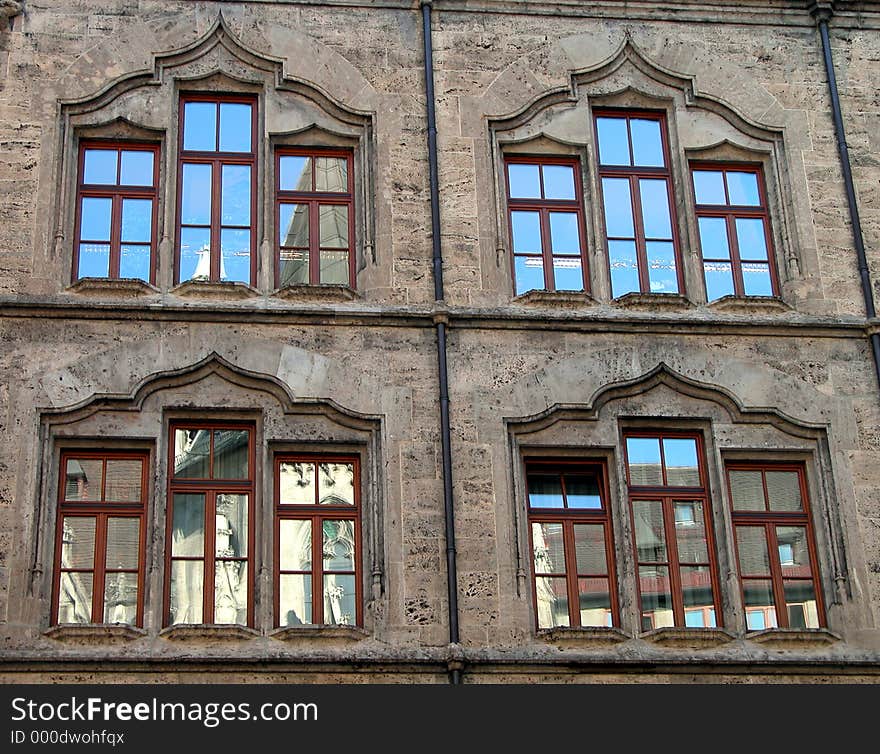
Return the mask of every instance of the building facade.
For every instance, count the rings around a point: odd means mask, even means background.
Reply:
[[[2,443],[0,456],[0,666],[6,682],[403,682],[866,681],[880,674],[880,393],[873,279],[880,280],[880,11],[872,2],[555,2],[222,2],[215,0],[5,2],[0,27],[0,296]]]

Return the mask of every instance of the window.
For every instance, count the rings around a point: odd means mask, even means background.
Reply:
[[[675,293],[681,291],[681,279],[677,248],[666,130],[664,116],[654,113],[608,111],[598,113],[595,120],[600,180],[611,281],[612,296],[616,298],[630,292]]]
[[[232,624],[253,625],[253,602],[252,597],[253,565],[254,427],[237,424],[210,424],[179,422],[171,425],[169,499],[167,518],[166,624]]]
[[[141,626],[143,622],[143,597],[145,534],[144,530],[147,470],[147,453],[63,452],[61,458],[61,472],[55,554],[52,624],[93,623],[117,623]]]
[[[159,146],[130,143],[83,142],[80,147],[78,169],[75,241],[72,277],[74,281],[83,278],[135,278],[151,283],[155,282],[155,262],[158,168]]]
[[[284,149],[278,151],[276,166],[276,212],[278,235],[276,262],[276,282],[278,287],[294,284],[342,284],[354,287],[355,265],[352,242],[354,234],[352,156],[349,152]]]
[[[772,250],[770,227],[763,178],[760,168],[740,165],[730,166],[719,166],[706,163],[694,163],[691,167],[707,296],[709,302],[726,295],[747,296],[774,296],[778,290],[775,267],[771,262]]]
[[[178,193],[178,250],[175,280],[236,281],[251,284],[255,278],[255,171],[256,100],[248,97],[208,97],[200,95],[187,95],[181,100]]]
[[[606,626],[619,625],[614,572],[614,551],[604,467],[599,463],[527,461],[528,514],[536,620],[538,629],[560,626]]]
[[[767,628],[816,628],[825,625],[823,608],[816,565],[816,553],[810,519],[804,471],[801,465],[728,464],[727,472],[740,575],[747,626],[751,630]]]
[[[517,295],[533,289],[565,291],[581,291],[587,288],[581,177],[578,160],[565,158],[507,158],[506,166],[508,206],[514,263],[514,284]]]
[[[625,438],[627,479],[635,544],[642,630],[668,626],[715,627],[718,622],[718,592],[710,510],[703,459],[702,442],[700,436],[669,433],[632,433]]]
[[[275,480],[275,560],[276,626],[287,627],[308,624],[362,625],[361,602],[361,539],[359,505],[359,464],[355,457],[303,456],[286,456],[277,458]]]

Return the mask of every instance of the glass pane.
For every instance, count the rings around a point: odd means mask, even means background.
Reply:
[[[349,463],[318,463],[319,477],[319,503],[327,505],[354,505],[354,465]]]
[[[315,479],[315,464],[308,462],[281,462],[280,471],[279,491],[281,504],[315,504],[316,500]]]
[[[618,297],[630,292],[636,292],[640,290],[640,286],[635,242],[631,241],[608,241],[612,291],[613,297]]]
[[[529,506],[533,508],[563,508],[564,504],[560,479],[559,475],[529,473],[527,477],[527,481],[529,501]]]
[[[224,281],[230,281],[250,283],[251,268],[250,247],[251,234],[249,230],[224,229],[220,232],[221,250],[221,262],[220,279]]]
[[[686,615],[690,614],[692,623],[687,625],[710,627],[715,627],[713,591],[710,566],[681,566],[680,573],[683,601]],[[698,616],[700,621],[696,622]]]
[[[281,246],[309,248],[309,219],[308,204],[280,204],[279,209],[279,237]]]
[[[328,625],[354,625],[356,621],[356,602],[355,575],[346,575],[334,574],[324,576],[323,582],[324,594],[324,623]]]
[[[634,119],[630,120],[633,154],[633,166],[661,167],[665,165],[661,135],[660,122],[655,120]]]
[[[519,253],[531,252],[540,254],[542,250],[540,228],[540,213],[531,211],[512,211],[511,218],[514,252]]]
[[[596,476],[565,474],[564,479],[567,503],[568,508],[589,509],[602,509],[602,503],[598,482]]]
[[[228,226],[249,226],[251,214],[251,167],[246,165],[223,165],[221,171],[221,225]]]
[[[551,246],[554,254],[580,254],[581,248],[577,214],[572,212],[550,212],[549,217],[551,237]]]
[[[354,571],[356,559],[355,536],[355,525],[353,520],[323,520],[323,540],[322,544],[323,562],[324,571]]]
[[[603,178],[602,183],[605,220],[607,237],[612,238],[634,238],[635,234],[634,230],[632,204],[629,179],[624,178]]]
[[[320,247],[349,249],[349,222],[348,207],[339,205],[320,205],[319,209]]]
[[[597,117],[597,125],[599,152],[599,162],[603,165],[631,165],[626,118]]]
[[[540,574],[564,574],[566,569],[563,534],[563,525],[559,523],[540,523],[532,522],[532,539],[534,562],[534,572]]]
[[[775,511],[799,511],[803,510],[799,479],[797,471],[769,471],[765,472],[767,492],[769,499],[769,509]]]
[[[103,622],[110,624],[117,623],[130,625],[135,623],[137,618],[138,588],[138,575],[134,573],[106,573],[105,577],[104,594],[104,609]]]
[[[784,597],[788,616],[789,627],[805,629],[819,628],[818,608],[812,581],[798,580],[785,580],[783,584]]]
[[[738,549],[740,571],[742,576],[770,576],[770,566],[765,528],[761,526],[737,526],[736,531],[737,551]]]
[[[639,581],[642,617],[642,630],[650,630],[662,627],[673,627],[675,623],[668,567],[662,566],[641,566],[639,570]]]
[[[723,173],[719,171],[696,170],[692,172],[695,192],[696,203],[707,205],[727,205],[725,193]]]
[[[727,262],[710,262],[704,262],[707,299],[710,302],[725,296],[734,294],[735,292],[732,274],[732,265]]]
[[[766,510],[761,472],[748,470],[730,470],[729,475],[731,496],[734,510],[754,510],[761,511]]]
[[[670,486],[684,486],[695,487],[700,486],[700,475],[697,458],[697,447],[696,440],[692,438],[663,438],[663,450],[666,469],[666,483]]]
[[[637,552],[639,562],[666,562],[667,558],[663,517],[663,503],[659,501],[633,500],[632,504],[634,517],[634,524]]]
[[[115,185],[117,181],[117,164],[118,152],[114,149],[85,149],[84,154],[84,166],[83,183],[91,185]]]
[[[320,253],[320,259],[319,282],[325,284],[337,284],[346,285],[350,282],[349,251],[334,251],[322,250]]]
[[[575,190],[574,171],[571,166],[563,165],[543,165],[544,195],[546,199],[575,200]]]
[[[93,573],[62,573],[60,577],[58,612],[58,624],[87,623],[91,622],[93,587]]]
[[[761,206],[757,177],[756,173],[748,172],[729,171],[726,175],[729,195],[731,205],[740,206]]]
[[[230,430],[214,430],[214,455],[213,478],[218,479],[248,479],[248,466],[249,432],[245,430]]]
[[[648,485],[657,486],[663,484],[659,438],[650,438],[628,437],[626,441],[627,460],[629,468],[630,484],[640,486]]]
[[[122,199],[122,219],[121,238],[122,242],[143,243],[149,243],[152,238],[152,210],[153,202],[149,199]]]
[[[280,285],[309,284],[309,252],[306,250],[281,250],[280,255]]]
[[[248,565],[246,561],[233,560],[233,561],[217,560],[215,564],[214,615],[214,624],[235,624],[246,625],[248,621],[247,613],[248,599]]]
[[[543,259],[539,257],[515,256],[515,271],[516,293],[518,295],[530,290],[541,290],[546,288],[544,280]]]
[[[312,571],[312,565],[311,520],[295,520],[281,519],[279,523],[279,555],[280,571]]]
[[[127,244],[121,246],[120,257],[120,278],[126,278],[139,279],[149,283],[150,277],[150,272],[151,250],[149,245],[135,245]]]
[[[184,106],[184,131],[183,150],[216,151],[216,130],[217,104],[212,102],[186,102]]]
[[[312,191],[311,158],[304,156],[280,156],[280,172],[279,181],[281,190]]]
[[[758,218],[735,218],[735,224],[740,256],[742,260],[767,260],[767,250],[763,220]]]
[[[346,159],[337,157],[317,157],[315,161],[315,190],[327,192],[348,192],[348,172]]]
[[[121,157],[121,167],[120,184],[130,186],[154,186],[154,153],[150,151],[131,151],[123,150]]]
[[[577,524],[573,525],[577,567],[578,574],[591,575],[607,574],[606,553],[606,545],[604,533],[605,529],[604,524]]]
[[[679,563],[708,563],[709,559],[703,507],[703,503],[696,501],[674,502],[675,516],[675,531]]]
[[[703,606],[703,607],[685,609],[685,627],[716,627],[716,621],[714,607]]]
[[[80,278],[92,277],[97,278],[107,278],[109,275],[109,264],[110,248],[109,244],[79,244],[78,268],[77,277]]]
[[[639,189],[645,237],[664,240],[672,238],[672,233],[668,199],[667,184],[666,180],[650,179],[639,179]]]
[[[67,459],[65,474],[65,500],[72,501],[101,501],[102,491],[103,460],[99,459],[71,459]]]
[[[749,579],[743,581],[744,601],[748,630],[760,630],[766,628],[778,628],[771,580],[764,580]]]
[[[702,254],[705,259],[730,259],[729,242],[727,232],[727,224],[725,218],[711,217],[699,217],[698,221]]]
[[[231,494],[225,493],[216,495],[215,528],[215,555],[219,558],[240,558],[247,557],[248,551],[248,496],[243,494]]]
[[[66,516],[63,521],[62,528],[61,569],[90,569],[94,567],[96,522],[95,517],[75,516]]]
[[[746,295],[761,296],[769,296],[773,295],[772,286],[768,264],[742,263],[744,291]]]
[[[553,266],[554,282],[556,290],[565,291],[579,291],[584,290],[584,283],[582,265],[580,257],[553,257]]]
[[[139,502],[141,498],[141,490],[143,462],[139,460],[108,459],[106,463],[106,478],[104,499],[111,502]]]
[[[210,452],[210,430],[204,429],[175,429],[175,451],[174,476],[180,478],[206,479],[210,476],[208,456]]]
[[[107,523],[106,566],[107,570],[128,569],[138,569],[140,546],[140,519],[132,517],[110,517]]]
[[[204,567],[202,561],[171,561],[170,602],[171,624],[201,624],[203,619],[203,597]]]
[[[561,578],[536,577],[535,584],[538,628],[548,628],[570,625],[566,580]]]
[[[83,197],[82,204],[80,235],[80,240],[105,241],[110,241],[112,198]]]
[[[184,164],[182,178],[181,224],[186,225],[209,225],[211,221],[212,183],[212,166],[208,164]]]
[[[512,163],[507,166],[508,170],[510,198],[541,198],[541,191],[539,171],[539,166],[535,164],[514,164]]]
[[[220,128],[219,151],[224,152],[250,152],[252,148],[251,128],[252,124],[252,108],[251,104],[235,103],[220,103]]]
[[[590,578],[588,579],[578,579],[580,622],[583,627],[610,627],[612,623],[611,600],[608,578]]]
[[[210,278],[210,230],[206,228],[184,228],[181,231],[180,270],[180,282],[192,279],[197,280],[206,280]]]
[[[312,624],[312,578],[310,574],[302,575],[281,575],[279,581],[279,625],[282,627]]]
[[[674,246],[671,242],[653,241],[647,241],[646,250],[650,289],[651,293],[678,293],[678,284],[676,272],[676,264]]]
[[[173,557],[193,557],[200,558],[204,556],[205,497],[204,493],[184,494],[176,492],[173,496],[172,528],[171,539]]]
[[[776,526],[776,533],[779,558],[782,571],[784,577],[812,577],[806,527],[796,526]]]

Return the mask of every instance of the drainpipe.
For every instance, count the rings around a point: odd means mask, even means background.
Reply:
[[[808,9],[815,20],[820,34],[831,102],[837,142],[849,212],[867,318],[871,320],[875,318],[876,314],[873,292],[856,198],[837,85],[833,62],[828,23],[834,12],[833,2],[812,2]],[[880,333],[874,332],[869,335],[878,382],[880,386]]]
[[[459,644],[459,620],[453,498],[452,492],[451,437],[450,432],[446,328],[449,318],[439,311],[435,317],[437,339],[442,461],[449,616],[449,639],[453,649]],[[420,0],[422,14],[427,117],[431,218],[435,304],[443,304],[444,296],[439,206],[439,188],[431,23],[432,19],[432,0]],[[461,683],[462,662],[451,658],[448,665],[451,683],[457,685]]]

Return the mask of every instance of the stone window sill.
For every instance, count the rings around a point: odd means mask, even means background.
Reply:
[[[260,637],[260,633],[254,629],[242,625],[216,624],[180,624],[164,628],[160,631],[159,636],[169,640],[202,640],[206,639],[223,641],[230,640],[249,640]]]
[[[123,624],[62,624],[51,627],[44,632],[44,636],[57,641],[79,644],[105,644],[111,642],[120,642],[129,641],[141,638],[147,635],[145,629]]]
[[[662,627],[640,634],[639,638],[663,647],[687,649],[699,649],[710,648],[722,645],[734,640],[734,636],[724,629],[716,628],[700,628]]]
[[[159,289],[152,285],[136,278],[124,278],[118,279],[85,277],[78,280],[66,288],[66,292],[84,295],[109,295],[128,298],[160,294]]]
[[[256,297],[260,295],[257,289],[249,285],[239,282],[232,282],[189,280],[178,285],[171,289],[170,294],[186,298],[194,298],[216,300],[239,300]]]
[[[557,627],[546,629],[538,629],[537,638],[559,646],[586,648],[597,646],[620,643],[628,640],[630,636],[619,628],[609,627]]]
[[[773,628],[747,633],[744,638],[772,649],[805,649],[826,647],[840,641],[840,636],[824,628],[816,629],[792,629]]]
[[[792,311],[791,307],[778,297],[766,296],[752,296],[740,297],[729,295],[713,301],[707,304],[708,308],[717,311],[748,314],[759,313],[771,313]]]
[[[284,300],[311,302],[325,301],[334,302],[352,301],[361,298],[357,291],[346,285],[336,284],[320,284],[316,285],[294,284],[284,286],[274,291],[271,295],[276,298]]]
[[[562,308],[580,308],[597,305],[597,301],[588,293],[584,291],[551,291],[543,290],[530,290],[513,298],[512,302],[519,305],[534,306],[546,306]]]
[[[270,632],[269,636],[274,639],[287,642],[310,641],[346,641],[355,642],[368,638],[369,634],[363,628],[343,625],[306,625],[280,628]]]
[[[629,309],[652,311],[660,309],[678,311],[693,308],[693,304],[684,296],[680,294],[671,294],[630,292],[615,299],[611,302],[618,307]]]

